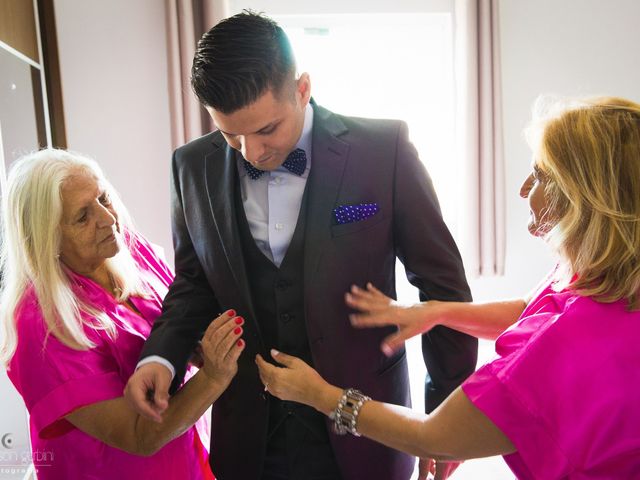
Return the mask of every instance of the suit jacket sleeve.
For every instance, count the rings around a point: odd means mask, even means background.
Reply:
[[[409,142],[407,126],[402,122],[398,135],[394,193],[394,235],[397,255],[404,265],[409,281],[420,290],[420,300],[472,301],[459,251],[442,217],[436,194],[431,181],[413,145]],[[445,327],[437,326],[422,336],[423,357],[428,371],[425,387],[425,410],[430,413],[458,386],[474,371],[477,359],[477,339]]]
[[[140,359],[153,355],[158,355],[168,360],[175,367],[176,375],[171,387],[173,393],[182,382],[188,361],[196,346],[209,324],[220,312],[219,304],[208,282],[194,248],[185,217],[185,200],[181,187],[184,175],[183,170],[184,166],[176,151],[173,155],[171,177],[171,204],[172,228],[175,256],[175,265],[176,275],[163,302],[162,314],[155,321],[152,331],[143,348]]]

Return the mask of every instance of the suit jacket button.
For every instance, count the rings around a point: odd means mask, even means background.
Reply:
[[[291,320],[292,320],[293,317],[294,316],[287,313],[284,313],[280,315],[280,319],[283,323],[287,323]]]

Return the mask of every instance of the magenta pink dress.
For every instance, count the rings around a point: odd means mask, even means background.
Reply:
[[[208,466],[207,452],[202,445],[208,443],[206,426],[201,423],[167,444],[151,457],[138,457],[109,446],[77,429],[63,417],[69,413],[83,406],[121,397],[128,379],[134,371],[143,343],[148,336],[153,322],[160,312],[162,300],[174,275],[143,238],[135,237],[135,246],[132,252],[153,294],[151,299],[131,298],[140,315],[119,304],[99,285],[86,277],[71,274],[78,294],[106,311],[117,325],[117,339],[111,340],[105,332],[85,329],[97,347],[84,351],[74,350],[62,344],[52,335],[48,336],[33,288],[26,290],[17,315],[18,344],[16,352],[9,365],[8,375],[23,398],[30,414],[30,428],[33,457],[39,480],[73,480],[77,479],[132,480],[149,479],[172,480],[197,480],[214,478]]]
[[[475,406],[487,415],[514,444],[518,452],[503,457],[519,479],[640,479],[640,311],[628,312],[624,301],[607,304],[598,302],[570,291],[554,292],[547,280],[521,315],[519,321],[501,335],[496,342],[497,359],[482,367],[463,384],[463,390]]]

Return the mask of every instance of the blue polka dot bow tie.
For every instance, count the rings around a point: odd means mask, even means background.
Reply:
[[[305,151],[301,149],[295,149],[290,153],[285,161],[284,160],[283,166],[291,172],[299,176],[300,176],[305,172],[307,160]],[[256,168],[251,164],[245,160],[243,163],[247,173],[252,180],[256,180],[262,176],[265,172]]]

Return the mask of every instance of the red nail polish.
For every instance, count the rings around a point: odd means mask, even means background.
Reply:
[[[242,347],[244,345],[244,341],[241,339],[240,338],[237,342],[237,346],[240,347]]]
[[[234,333],[237,335],[241,333],[242,332],[242,328],[240,327],[238,327],[234,329]]]
[[[244,321],[243,317],[238,317],[235,319],[235,323],[239,325],[243,323]]]
[[[227,314],[230,317],[234,317],[236,315],[236,311],[232,309],[228,311]]]

